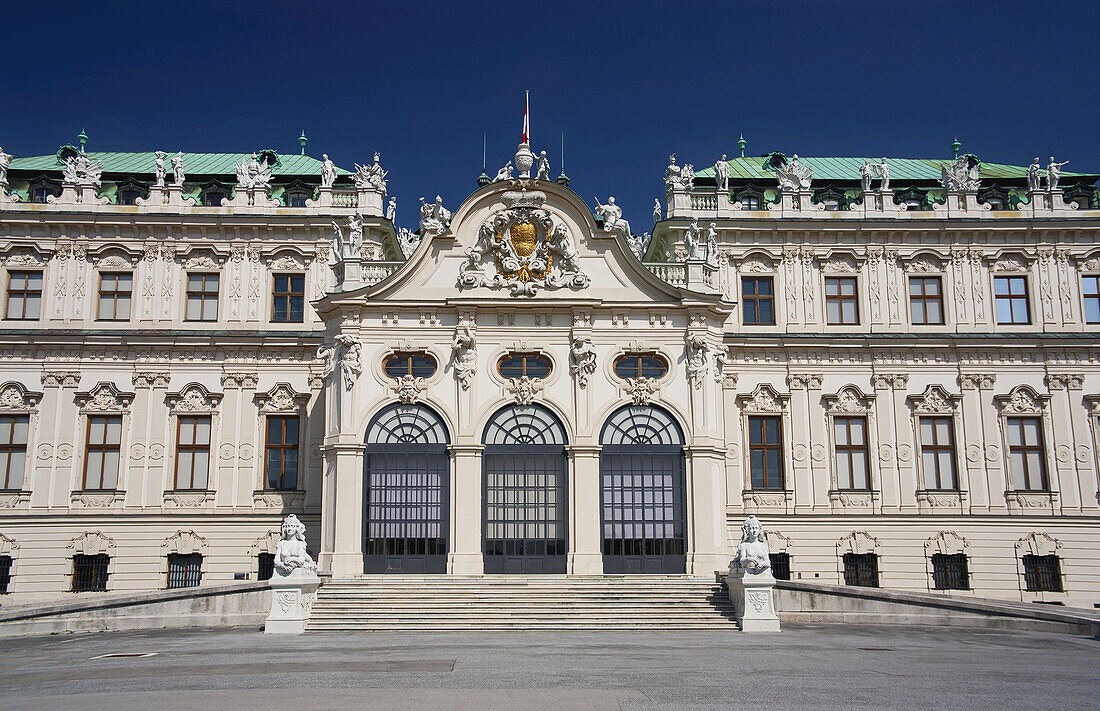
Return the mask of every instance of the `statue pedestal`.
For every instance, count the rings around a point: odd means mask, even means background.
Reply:
[[[780,216],[797,216],[797,213],[823,211],[825,206],[812,203],[812,190],[791,190],[781,189],[780,194],[780,199],[778,203],[768,203],[767,209],[780,211]]]
[[[700,293],[719,293],[718,285],[718,268],[704,260],[690,258],[685,261],[685,289]]]
[[[384,192],[375,188],[359,188],[357,191],[357,199],[358,207],[357,212],[365,216],[384,217],[384,208],[383,203],[385,196]]]
[[[302,634],[305,630],[316,594],[321,582],[316,573],[299,568],[292,571],[290,575],[282,575],[276,570],[270,580],[271,592],[271,610],[265,622],[264,634]]]
[[[357,289],[363,286],[362,279],[362,260],[360,255],[345,257],[333,267],[337,280],[337,285],[340,291],[349,291]]]
[[[899,205],[894,203],[894,191],[890,190],[872,191],[863,192],[863,211],[866,216],[896,216],[907,209],[905,205]],[[855,205],[852,209],[858,209]]]
[[[1044,190],[1032,191],[1028,193],[1029,204],[1032,214],[1052,214],[1060,212],[1073,211],[1075,209],[1075,203],[1068,203],[1065,201],[1064,194],[1061,188],[1057,188],[1054,190]]]
[[[183,188],[179,185],[171,184],[164,187],[168,199],[163,203],[173,207],[194,206],[197,204],[194,198],[188,198],[185,200],[183,196]]]
[[[976,191],[945,191],[944,195],[946,202],[942,205],[934,205],[934,211],[946,211],[948,217],[961,216],[965,214],[969,216],[977,216],[992,209],[988,204],[978,202]]]
[[[309,199],[306,200],[306,206],[312,208],[318,207],[323,208],[331,207],[333,204],[333,192],[332,187],[322,186],[318,188],[318,197],[316,201]]]
[[[689,193],[679,188],[667,189],[665,198],[666,206],[666,219],[671,219],[683,217],[690,218],[692,214],[691,202]]]
[[[735,608],[735,612],[742,631],[747,632],[780,632],[780,623],[774,609],[773,592],[775,580],[769,568],[759,573],[750,572],[743,568],[731,568],[726,579],[730,599]]]

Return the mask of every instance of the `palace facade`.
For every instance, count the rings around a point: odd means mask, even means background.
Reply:
[[[80,144],[50,156],[13,158],[0,176],[0,253],[4,289],[0,391],[0,583],[15,602],[267,577],[281,518],[293,512],[305,523],[321,569],[340,579],[366,573],[685,574],[708,576],[726,568],[747,513],[764,521],[777,577],[1085,606],[1100,602],[1100,488],[1100,213],[1093,174],[1059,173],[1040,183],[1036,169],[985,163],[966,155],[944,160],[739,157],[698,172],[670,163],[652,234],[635,235],[612,200],[593,211],[560,178],[486,176],[453,213],[438,200],[421,204],[419,231],[396,230],[379,161],[347,171],[305,155],[90,153]]]

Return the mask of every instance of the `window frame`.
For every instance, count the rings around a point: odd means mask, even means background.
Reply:
[[[761,414],[747,414],[746,451],[748,458],[748,471],[750,490],[757,491],[786,491],[784,444],[783,414],[777,413]],[[753,454],[756,450],[763,452],[764,475],[763,486],[758,488],[754,483],[755,473],[753,469]],[[769,486],[768,453],[772,451],[778,452],[778,486]],[[767,442],[767,420],[775,420],[777,427],[777,442]],[[754,421],[760,421],[761,442],[756,444],[752,443]]]
[[[12,579],[14,575],[15,562],[16,558],[10,552],[0,555],[0,595],[8,594],[12,594],[11,585]]]
[[[881,561],[877,551],[870,551],[863,553],[857,553],[852,551],[842,553],[841,562],[843,582],[844,586],[881,588]],[[865,577],[860,574],[860,561],[874,561],[872,573],[874,578],[873,584],[864,584]],[[852,566],[850,578],[849,562]],[[851,582],[852,578],[856,582]]]
[[[96,316],[95,321],[110,322],[129,322],[132,317],[133,295],[133,285],[134,271],[128,270],[99,272],[99,281],[98,296],[96,306]],[[105,295],[111,299],[112,309],[112,317],[102,317]],[[128,291],[124,291],[117,289],[120,276],[128,276],[130,280],[130,287]],[[126,317],[118,317],[119,305],[119,299],[124,296],[126,300]],[[115,282],[115,289],[111,291],[105,291],[105,281],[106,277],[113,277]]]
[[[1082,303],[1081,308],[1082,322],[1087,325],[1100,325],[1100,273],[1084,272],[1080,274]],[[1097,320],[1088,320],[1088,308],[1090,300],[1096,303]],[[1087,280],[1092,280],[1096,287],[1096,291],[1091,294],[1086,293],[1085,286]]]
[[[204,557],[200,552],[187,553],[169,552],[167,556],[167,570],[166,589],[181,589],[201,586]],[[182,567],[174,577],[173,572],[173,562],[181,563]],[[193,570],[192,565],[197,562],[197,571]]]
[[[45,269],[9,269],[7,273],[7,287],[5,297],[5,308],[4,319],[15,321],[41,321],[45,278]],[[14,293],[21,296],[22,316],[11,316],[11,300]],[[37,297],[38,316],[34,317],[26,316],[28,301],[33,297]],[[13,275],[24,275],[24,288],[13,289],[12,280]],[[39,278],[39,287],[37,291],[30,289],[30,277],[36,274]]]
[[[30,412],[2,412],[0,416],[0,420],[10,420],[8,431],[8,441],[0,441],[0,453],[5,455],[0,473],[0,491],[23,491],[26,483],[27,471],[27,455],[30,441],[31,421]],[[19,487],[10,487],[12,471],[11,463],[16,455],[21,452],[23,461],[22,474]],[[26,419],[26,440],[21,444],[14,442],[17,420]]]
[[[836,490],[844,492],[870,492],[874,490],[874,483],[872,477],[870,438],[870,416],[866,413],[843,413],[831,415],[831,430],[833,447],[834,465],[836,473]],[[849,456],[849,464],[851,468],[851,454],[857,452],[862,452],[864,464],[865,487],[854,487],[854,478],[851,486],[842,486],[841,477],[840,456],[842,452]],[[861,421],[863,429],[863,445],[851,445],[851,423],[854,419]],[[837,435],[838,424],[845,420],[848,444],[840,445]]]
[[[386,356],[382,363],[383,374],[388,378],[393,379],[398,379],[409,376],[424,378],[432,378],[438,371],[438,361],[432,354],[425,350],[417,351],[410,350],[406,351],[396,351]],[[412,359],[417,357],[422,358],[430,362],[432,367],[431,372],[425,375],[417,375],[414,371],[414,367]],[[405,359],[406,363],[405,372],[399,375],[395,375],[389,371],[392,364],[400,359]]]
[[[972,591],[971,576],[969,568],[969,557],[965,552],[951,553],[943,553],[937,552],[930,555],[929,562],[931,567],[933,590],[938,591]],[[951,568],[951,562],[958,563],[962,561],[961,574],[957,571],[953,574]],[[942,570],[937,570],[937,559],[943,563]],[[963,581],[961,586],[952,583],[961,579]]]
[[[925,274],[908,274],[908,288],[910,324],[914,326],[939,326],[946,325],[946,316],[944,296],[944,280],[941,274]],[[938,306],[940,321],[934,321],[927,320],[929,302],[934,302]],[[918,322],[914,317],[914,302],[920,302],[924,310],[925,320]],[[933,281],[937,282],[938,294],[928,296],[925,282]],[[920,281],[922,285],[921,293],[917,295],[913,294],[913,281]]]
[[[740,292],[741,298],[742,326],[773,326],[777,324],[775,284],[775,275],[740,275],[741,288]],[[766,302],[770,305],[771,315],[771,321],[763,321],[759,319],[761,302]],[[766,296],[759,295],[759,284],[762,280],[770,283],[770,294]],[[750,301],[754,304],[756,320],[749,322],[748,317],[748,310],[747,305]],[[754,293],[750,295],[746,294],[745,287],[747,281],[756,282]]]
[[[263,481],[262,490],[267,491],[296,491],[300,489],[302,468],[301,456],[302,422],[303,418],[300,414],[282,413],[272,413],[265,416],[264,421],[264,466],[262,472]],[[279,487],[271,487],[269,477],[269,461],[273,450],[280,453],[280,467]],[[290,450],[295,450],[294,486],[285,486],[286,473],[286,457],[281,453]],[[292,445],[286,444],[286,427],[284,422],[289,419],[297,420],[297,441]],[[280,442],[274,444],[269,441],[273,419],[282,423],[281,428],[282,433]]]
[[[271,323],[305,323],[306,318],[306,303],[305,296],[307,287],[306,272],[280,271],[272,273],[271,291],[272,297],[271,304],[272,308],[270,319]],[[301,302],[301,318],[297,319],[291,318],[294,298],[299,298]],[[282,319],[278,318],[278,302],[280,298],[286,300],[286,318]],[[293,291],[294,278],[300,278],[302,282],[302,292]],[[287,279],[287,291],[278,291],[279,281],[283,278]]]
[[[857,327],[861,325],[861,317],[859,279],[857,274],[834,274],[824,276],[824,310],[825,322],[828,326]],[[854,321],[844,320],[844,307],[846,303],[854,304],[855,310]],[[842,320],[838,321],[830,321],[829,305],[835,302],[838,306],[838,314]],[[843,284],[847,281],[851,281],[853,285],[853,293],[849,295],[843,293]],[[833,295],[829,294],[830,281],[837,281],[837,294]]]
[[[214,419],[211,414],[184,414],[176,415],[176,431],[173,487],[173,491],[209,491],[211,450],[214,436]],[[201,487],[195,486],[196,472],[194,455],[199,452],[205,452],[206,460],[205,485]],[[181,486],[180,455],[185,452],[191,453],[191,464],[189,476],[189,486]],[[207,424],[207,441],[205,445],[199,445],[194,442],[197,436],[198,426],[200,420],[205,420]],[[190,420],[192,429],[192,442],[188,444],[180,442],[185,420]]]
[[[1035,313],[1031,306],[1030,273],[1016,273],[1000,274],[994,273],[993,278],[993,320],[996,326],[1029,326],[1035,323]],[[1021,300],[1024,305],[1026,321],[1015,321],[1014,303]],[[1011,280],[1022,280],[1024,287],[1023,295],[1015,295],[1011,293]],[[1000,305],[1003,301],[1007,301],[1009,305],[1009,313],[1013,320],[1009,321],[1002,321],[1000,315]],[[1008,280],[1009,294],[1001,295],[997,293],[998,280]]]
[[[220,272],[195,271],[187,271],[185,275],[186,282],[184,298],[184,322],[218,322],[220,315],[220,296],[221,276]],[[192,298],[199,298],[199,318],[191,318],[189,315]],[[191,285],[192,276],[201,278],[201,286],[199,291],[192,290]],[[214,313],[213,318],[205,318],[207,305],[212,299]],[[207,289],[207,280],[210,276],[216,280],[216,288],[212,292]]]
[[[658,352],[654,351],[649,352],[637,351],[628,351],[619,354],[612,360],[612,372],[620,379],[629,379],[645,378],[655,380],[659,380],[667,376],[670,370],[668,360]],[[659,376],[653,376],[645,375],[642,371],[643,367],[641,363],[641,358],[651,358],[657,361],[661,364],[663,371]],[[625,375],[619,372],[620,364],[632,358],[636,360],[635,374]]]
[[[946,413],[929,413],[916,415],[916,428],[920,468],[920,480],[918,490],[929,491],[960,492],[961,487],[955,415]],[[927,473],[925,467],[925,459],[924,455],[927,450],[936,453],[936,473],[935,480],[938,485],[942,485],[943,481],[939,465],[940,460],[939,453],[946,451],[950,453],[950,458],[955,487],[928,487]],[[946,446],[938,442],[938,425],[940,420],[947,420],[950,442]],[[923,434],[923,425],[925,420],[931,420],[934,443],[928,446],[924,441]]]
[[[70,592],[78,593],[93,592],[107,592],[111,575],[111,569],[112,557],[107,553],[100,553],[91,554],[74,554],[71,559],[72,566],[71,571],[72,578]],[[91,585],[79,585],[80,581],[79,572],[81,568],[78,559],[83,559],[86,564],[83,568],[92,570]],[[102,570],[99,568],[102,563]]]
[[[1005,450],[1010,491],[1045,493],[1052,493],[1049,463],[1047,461],[1046,430],[1043,413],[1027,413],[1025,414],[1008,414],[1004,416]],[[1025,429],[1022,423],[1026,420],[1033,420],[1038,426],[1037,444],[1031,445],[1025,444],[1011,445],[1011,429],[1014,423],[1020,424],[1021,442],[1025,439]],[[1028,453],[1038,453],[1041,487],[1037,488],[1030,486],[1030,469]],[[1024,468],[1022,475],[1024,488],[1013,485],[1014,471],[1012,466],[1013,456],[1017,452],[1021,454]]]
[[[125,422],[123,414],[109,413],[88,413],[86,417],[85,429],[86,435],[83,461],[81,487],[81,491],[117,491],[123,468],[122,457],[122,441],[125,433],[124,428]],[[100,457],[99,487],[88,487],[88,470],[90,459],[90,454],[94,451],[104,454],[113,451],[118,455],[114,486],[110,488],[103,487],[105,470],[103,464],[105,457]],[[94,420],[104,419],[104,443],[91,443],[91,436]],[[115,444],[107,443],[109,425],[112,420],[117,420],[119,424],[119,442]]]
[[[540,352],[534,351],[511,351],[505,353],[497,360],[496,367],[497,374],[506,381],[526,377],[532,379],[539,379],[544,380],[550,377],[553,372],[553,361],[546,355]],[[521,375],[506,375],[501,369],[502,364],[507,360],[514,358],[521,358],[522,362]],[[543,361],[546,365],[547,372],[542,375],[528,375],[528,359]]]
[[[1024,592],[1037,594],[1046,593],[1065,593],[1065,586],[1063,580],[1064,574],[1061,557],[1055,553],[1046,554],[1028,553],[1020,556],[1020,565],[1024,580]],[[1039,568],[1029,572],[1028,562],[1033,562],[1037,565],[1044,561],[1053,562],[1055,567],[1055,575],[1043,576]],[[1057,580],[1057,588],[1042,587],[1041,583],[1044,578]]]

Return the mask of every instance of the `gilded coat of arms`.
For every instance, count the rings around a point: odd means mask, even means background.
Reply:
[[[555,224],[550,212],[542,207],[546,197],[541,191],[508,191],[502,196],[507,209],[495,213],[483,223],[479,230],[477,243],[469,250],[459,278],[461,287],[508,288],[512,295],[535,295],[540,288],[555,289],[567,287],[576,289],[586,287],[591,280],[579,269],[577,249],[567,226],[563,223]],[[497,273],[491,276],[485,271],[491,265]]]

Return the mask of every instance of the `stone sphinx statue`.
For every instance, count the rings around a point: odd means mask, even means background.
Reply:
[[[752,573],[760,573],[770,568],[770,555],[767,543],[764,538],[762,525],[755,515],[750,515],[742,525],[742,538],[730,567],[731,571],[735,568],[742,568]]]
[[[742,630],[746,632],[765,631],[779,632],[780,628],[779,619],[774,610],[773,589],[776,581],[771,572],[770,554],[761,523],[754,515],[750,515],[742,525],[742,537],[730,566],[726,579],[729,595]]]
[[[314,573],[318,567],[308,552],[305,540],[305,527],[295,514],[289,514],[283,522],[281,528],[281,540],[277,543],[274,561],[274,568],[277,573],[284,576],[288,576],[299,570],[309,573]]]
[[[320,581],[317,572],[317,565],[308,552],[305,540],[305,527],[294,514],[289,514],[281,524],[281,538],[277,544],[274,559],[274,573],[269,581],[271,592],[271,607],[263,629],[266,634],[302,634],[305,630]]]

